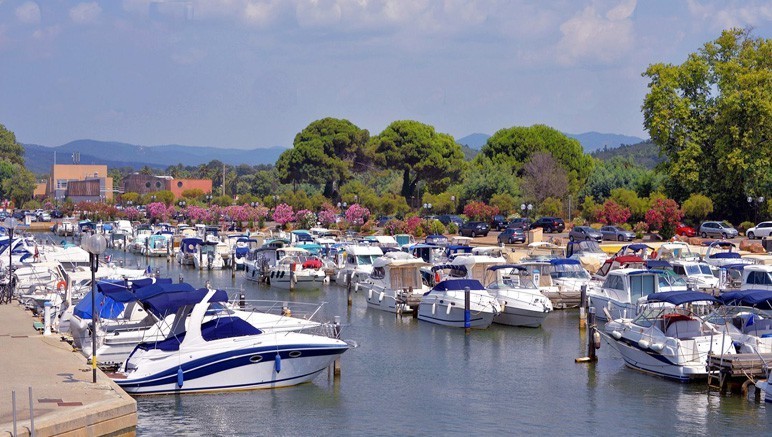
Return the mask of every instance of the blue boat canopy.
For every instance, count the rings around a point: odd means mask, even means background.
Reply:
[[[578,265],[580,264],[579,260],[575,259],[561,258],[553,258],[555,259],[550,259],[549,262],[552,265]]]
[[[118,302],[99,291],[97,291],[94,298],[98,311],[97,313],[100,318],[115,318],[126,308],[124,303]],[[73,313],[74,315],[83,319],[92,319],[92,294],[95,292],[92,290],[87,293],[74,308]]]
[[[524,266],[515,264],[499,264],[488,267],[487,270],[496,271],[503,269],[516,269],[522,271],[527,271],[527,270]]]
[[[670,292],[665,292],[655,293],[648,295],[647,300],[649,302],[660,302],[669,303],[675,305],[680,305],[691,302],[704,301],[718,302],[718,300],[712,296],[702,292],[684,291],[672,291]]]
[[[142,278],[128,282],[128,289],[127,286],[127,281],[121,280],[103,280],[97,282],[97,289],[106,296],[118,302],[125,303],[137,300],[136,292],[140,289],[155,284],[173,284],[172,278]]]
[[[740,259],[741,255],[737,252],[721,252],[719,253],[711,254],[708,258],[715,259]]]
[[[653,260],[649,259],[651,260],[646,260],[646,267],[650,269],[658,269],[669,268],[673,266],[667,261],[665,260]]]
[[[438,291],[453,291],[464,290],[467,286],[471,290],[486,290],[483,286],[478,280],[470,279],[450,279],[442,281],[435,285],[433,289],[426,293],[425,295],[435,290]]]
[[[200,303],[209,291],[207,288],[195,289],[188,284],[183,283],[181,284],[165,284],[148,286],[137,291],[138,298],[144,305],[146,309],[161,319],[166,315],[176,312],[180,307]],[[213,296],[209,299],[209,302],[227,302],[228,298],[227,293],[222,290],[217,290]],[[140,297],[141,294],[148,295]]]
[[[768,310],[772,309],[772,290],[762,290],[750,289],[752,290],[735,291],[722,294],[719,298],[725,305],[746,306],[756,307],[760,309],[764,309]]]
[[[625,248],[633,251],[650,250],[654,250],[654,248],[642,243],[635,243],[622,247],[623,251]]]
[[[186,252],[191,253],[196,251],[196,246],[201,245],[204,241],[200,238],[183,238],[180,244],[183,251]]]

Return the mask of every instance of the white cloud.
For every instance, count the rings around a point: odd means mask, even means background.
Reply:
[[[635,6],[634,2],[627,1],[608,11],[605,17],[600,15],[593,5],[588,6],[576,15],[560,25],[562,37],[557,46],[556,57],[561,64],[572,65],[581,60],[596,61],[607,63],[614,61],[631,49],[634,41],[633,24],[629,18],[632,14]]]
[[[94,22],[101,14],[102,9],[96,2],[89,3],[81,3],[69,10],[69,16],[72,21],[77,24],[85,24]]]
[[[755,26],[772,21],[772,4],[768,1],[737,1],[710,3],[704,4],[696,0],[688,0],[687,3],[690,14],[695,18],[704,22],[713,30],[721,30],[736,27]]]
[[[40,8],[37,3],[30,1],[23,4],[16,8],[15,13],[18,20],[23,23],[28,24],[40,24],[41,14]]]

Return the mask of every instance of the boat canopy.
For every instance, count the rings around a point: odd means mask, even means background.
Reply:
[[[741,255],[737,252],[718,252],[720,253],[711,254],[708,258],[715,259],[740,259]]]
[[[479,280],[471,279],[451,279],[442,281],[435,285],[433,289],[426,293],[425,295],[433,291],[453,291],[464,290],[467,286],[471,290],[476,290],[481,291],[486,289],[482,285]]]
[[[692,302],[705,301],[718,302],[718,300],[712,296],[702,292],[686,291],[672,291],[668,292],[663,292],[650,294],[647,298],[647,302],[658,302],[669,303],[677,306],[683,304]]]
[[[467,270],[466,266],[462,265],[447,264],[443,264],[441,265],[436,265],[431,267],[431,271],[434,272],[438,270],[443,270],[450,269],[458,271],[461,274],[466,274]]]
[[[668,261],[656,259],[657,260],[648,259],[650,260],[646,260],[646,267],[649,269],[656,269],[671,268],[672,266]]]
[[[557,265],[580,265],[580,264],[579,260],[574,259],[562,258],[555,258],[549,260],[549,263],[554,266]]]
[[[768,310],[772,309],[772,290],[763,290],[754,289],[750,290],[746,290],[730,292],[722,294],[719,298],[725,305],[744,306],[750,306]]]
[[[626,249],[633,251],[650,250],[654,250],[654,248],[645,244],[641,243],[633,243],[622,247],[623,250]]]
[[[138,300],[142,302],[147,310],[151,312],[158,317],[161,318],[168,314],[176,312],[180,307],[200,303],[210,290],[206,288],[194,289],[190,284],[184,283],[177,284],[155,284],[141,289],[136,292]],[[207,302],[227,302],[228,298],[227,293],[223,290],[217,290]]]
[[[196,252],[196,246],[203,244],[203,239],[195,237],[197,238],[183,238],[180,245],[183,251],[183,252],[192,253]]]
[[[716,246],[724,248],[732,248],[737,246],[733,243],[728,241],[717,241],[707,242],[703,242],[704,247],[705,246]]]
[[[515,264],[496,264],[498,265],[493,265],[488,267],[487,270],[496,271],[503,269],[516,269],[522,271],[527,271],[527,269],[521,265]]]

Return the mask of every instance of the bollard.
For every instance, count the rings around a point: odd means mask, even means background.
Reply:
[[[296,263],[291,263],[290,265],[289,278],[289,289],[292,293],[293,290],[294,292],[296,279],[295,278],[295,271]]]
[[[587,302],[587,285],[585,284],[580,287],[581,294],[580,295],[579,320],[579,329],[585,329],[587,324],[586,318],[587,318],[586,312]]]
[[[341,325],[340,320],[340,316],[335,316],[334,319],[334,326],[333,324],[335,334],[335,338],[340,338]],[[333,364],[333,379],[341,374],[341,370],[340,357],[338,357]]]
[[[17,424],[16,403],[16,395],[15,390],[12,390],[12,407],[13,429],[13,436],[17,436],[18,435],[17,430]]]
[[[178,279],[179,283],[183,283],[184,279],[182,273],[180,273]]]
[[[352,305],[352,278],[353,274],[354,273],[350,272],[346,274],[347,288],[347,304],[350,308]]]
[[[588,340],[588,356],[591,362],[597,361],[595,342],[595,332],[597,328],[595,324],[595,307],[589,307],[587,322],[590,329],[587,336]]]
[[[464,290],[464,324],[465,332],[469,334],[471,327],[471,322],[470,299],[470,289],[467,285]]]
[[[50,301],[46,301],[44,304],[44,331],[43,336],[51,336],[51,309],[52,305]]]
[[[30,436],[33,437],[37,434],[35,433],[34,418],[33,399],[32,394],[32,386],[28,387],[29,402],[30,408]]]

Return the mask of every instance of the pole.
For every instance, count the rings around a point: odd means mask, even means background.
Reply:
[[[588,318],[587,322],[590,329],[587,336],[588,340],[588,354],[589,360],[593,362],[597,360],[595,344],[595,332],[596,328],[595,323],[595,308],[590,306],[588,313]]]
[[[581,290],[580,298],[579,317],[579,329],[585,329],[587,325],[587,317],[586,313],[587,301],[587,284],[581,286],[580,290]]]
[[[346,275],[347,279],[347,306],[350,307],[352,306],[352,292],[351,294],[352,288],[352,276],[354,275],[350,272]]]
[[[28,387],[29,400],[30,412],[30,436],[33,437],[37,434],[35,433],[34,418],[33,400],[32,396],[32,386]]]
[[[464,290],[464,327],[467,334],[470,332],[471,326],[471,322],[470,299],[470,289],[467,285]]]
[[[96,296],[97,288],[95,276],[97,259],[96,258],[96,254],[89,253],[91,268],[92,292],[91,302],[92,310],[92,328],[91,332],[92,348],[92,355],[91,359],[92,369],[92,382],[97,383],[97,375],[96,346],[96,332],[97,328],[96,321]]]

